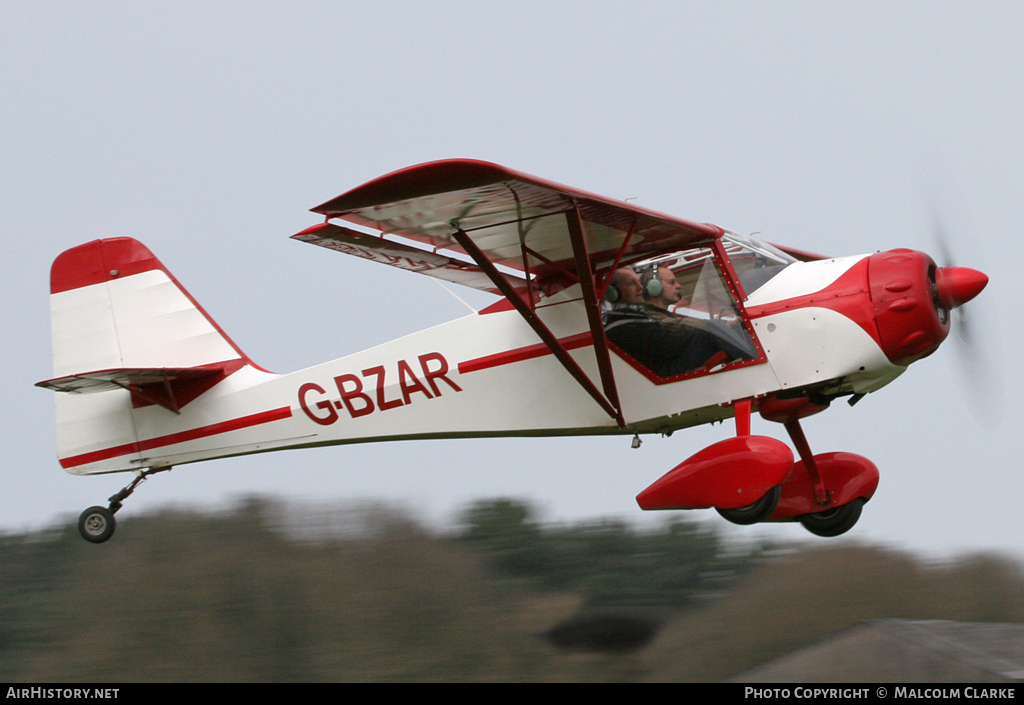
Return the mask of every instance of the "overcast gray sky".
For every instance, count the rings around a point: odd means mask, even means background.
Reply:
[[[465,314],[465,309],[431,280],[287,239],[319,219],[307,209],[385,172],[449,156],[484,159],[590,191],[812,251],[841,256],[907,246],[937,253],[929,231],[938,212],[951,233],[957,263],[986,270],[992,282],[970,310],[991,367],[979,379],[985,405],[1004,407],[983,426],[971,412],[961,382],[966,372],[951,343],[851,409],[841,401],[804,425],[814,452],[846,450],[870,457],[881,469],[880,488],[850,537],[945,555],[966,550],[1024,551],[1020,446],[1021,316],[996,314],[1020,296],[1024,101],[1024,5],[1012,2],[402,2],[5,2],[0,9],[0,231],[7,254],[3,257],[4,481],[0,530],[22,530],[105,501],[129,476],[74,477],[61,470],[55,459],[51,392],[31,386],[51,376],[48,301],[48,265],[64,249],[100,237],[132,236],[145,242],[249,356],[268,369],[288,373]],[[729,424],[680,432],[631,451],[628,437],[407,442],[287,452],[183,466],[145,483],[120,517],[166,505],[216,507],[245,492],[271,493],[309,501],[384,499],[404,503],[429,521],[448,521],[462,504],[480,496],[513,495],[534,500],[553,521],[608,515],[639,519],[634,495],[686,457],[733,432]],[[810,537],[800,527],[780,525],[752,530],[781,539]],[[754,432],[786,438],[782,427],[755,418]],[[488,302],[484,293],[459,292],[478,306]]]

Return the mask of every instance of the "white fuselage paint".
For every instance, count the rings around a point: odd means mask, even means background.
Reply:
[[[129,391],[119,390],[82,394],[58,394],[58,455],[70,474],[89,474],[162,467],[220,457],[287,448],[398,439],[522,435],[569,435],[668,431],[732,416],[731,401],[845,377],[857,392],[875,391],[906,369],[890,363],[874,341],[857,323],[829,309],[806,307],[758,318],[752,323],[768,361],[658,386],[613,353],[611,360],[625,425],[620,428],[550,353],[460,373],[459,364],[541,344],[535,333],[515,310],[470,315],[349,356],[286,375],[274,375],[246,365],[184,407],[179,414],[157,405],[132,408]],[[145,307],[123,305],[119,294],[105,319],[98,284],[55,295],[54,314],[73,317],[90,308],[92,319],[81,321],[85,335],[110,337],[108,322],[119,316],[115,332],[123,338],[122,319],[132,351],[121,360],[89,358],[92,369],[104,366],[175,367],[144,341],[161,338],[161,329],[182,320],[189,334],[172,345],[174,359],[194,365],[213,362],[236,353],[205,320],[197,318],[177,297],[185,298],[173,284],[168,289],[153,271],[116,281],[123,294],[146,292],[153,295]],[[749,297],[748,305],[759,305],[816,292],[832,283],[863,257],[792,264]],[[589,331],[578,287],[564,291],[537,309],[538,315],[559,339]],[[56,374],[77,373],[88,354],[69,345],[55,351]],[[592,344],[569,352],[598,388],[602,386]],[[146,322],[146,309],[159,312],[161,325]],[[347,406],[340,388],[351,394]]]

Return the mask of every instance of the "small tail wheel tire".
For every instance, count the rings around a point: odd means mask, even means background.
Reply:
[[[781,497],[781,484],[770,489],[763,497],[747,507],[735,509],[728,509],[716,508],[717,512],[724,518],[732,523],[740,525],[751,525],[765,520],[775,511]]]
[[[100,506],[94,506],[87,509],[80,515],[78,524],[79,532],[84,539],[92,543],[102,543],[108,540],[114,533],[116,526],[116,521],[113,513],[107,508]]]
[[[865,502],[864,498],[856,498],[847,504],[818,513],[802,515],[797,518],[810,533],[823,537],[834,537],[845,533],[855,526],[861,515],[862,509]]]

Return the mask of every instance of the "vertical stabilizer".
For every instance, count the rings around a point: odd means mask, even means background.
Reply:
[[[51,272],[51,313],[55,377],[108,369],[191,368],[245,357],[148,249],[142,243],[130,238],[116,238],[90,242],[66,251],[55,260]]]
[[[38,384],[59,392],[56,411],[58,458],[69,472],[106,472],[139,467],[140,460],[134,408],[159,405],[175,413],[250,361],[143,244],[129,237],[93,241],[65,251],[55,259],[51,271],[51,313],[54,378]]]

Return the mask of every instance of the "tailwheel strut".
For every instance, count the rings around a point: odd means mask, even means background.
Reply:
[[[136,476],[133,481],[109,498],[109,507],[94,506],[87,509],[80,515],[78,524],[79,532],[84,539],[92,543],[103,543],[112,537],[116,528],[116,522],[114,515],[122,506],[122,502],[134,492],[138,485],[147,479],[150,475],[171,469],[171,467],[164,467],[135,471]]]

